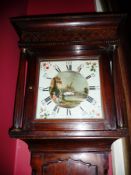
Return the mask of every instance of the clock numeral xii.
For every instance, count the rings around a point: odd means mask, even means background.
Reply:
[[[72,62],[70,61],[68,61],[67,60],[66,65],[67,70],[71,71],[72,69]]]

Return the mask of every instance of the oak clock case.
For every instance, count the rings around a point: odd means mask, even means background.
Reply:
[[[119,36],[117,32],[125,15],[114,14],[73,14],[68,15],[63,15],[32,16],[22,17],[13,17],[11,21],[19,37],[19,46],[21,51],[15,101],[13,125],[9,132],[10,136],[14,138],[19,138],[27,143],[31,154],[32,175],[65,175],[69,174],[80,175],[108,175],[109,163],[109,153],[111,149],[111,144],[116,140],[128,135],[126,116],[126,107],[124,90],[124,86],[122,78],[120,63],[121,56],[119,54],[121,49]]]

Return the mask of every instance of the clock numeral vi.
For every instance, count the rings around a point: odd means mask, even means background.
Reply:
[[[67,116],[71,115],[71,110],[67,108],[67,112],[66,110],[67,113]]]

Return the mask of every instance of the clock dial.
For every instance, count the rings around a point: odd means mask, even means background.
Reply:
[[[87,60],[83,60],[61,61],[41,61],[40,64],[39,82],[38,89],[37,107],[36,112],[36,119],[73,119],[82,119],[80,118],[90,119],[94,118],[99,119],[103,118],[102,114],[101,95],[100,86],[99,63],[99,59],[93,60],[89,59]]]

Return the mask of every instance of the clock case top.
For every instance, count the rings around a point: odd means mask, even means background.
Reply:
[[[124,14],[99,14],[72,14],[40,16],[12,17],[11,21],[19,37],[19,41],[18,43],[21,50],[20,58],[18,78],[14,111],[14,120],[13,125],[9,132],[11,136],[22,138],[57,138],[102,137],[107,137],[118,138],[127,135],[126,109],[124,92],[120,70],[118,53],[117,52],[120,43],[119,32],[120,23],[125,19],[126,15]],[[60,120],[35,119],[36,102],[38,83],[38,64],[41,58],[44,60],[51,60],[55,61],[66,60],[85,60],[89,57],[92,58],[95,56],[99,57],[100,65],[100,74],[101,84],[102,102],[104,117],[103,119],[66,119]]]

